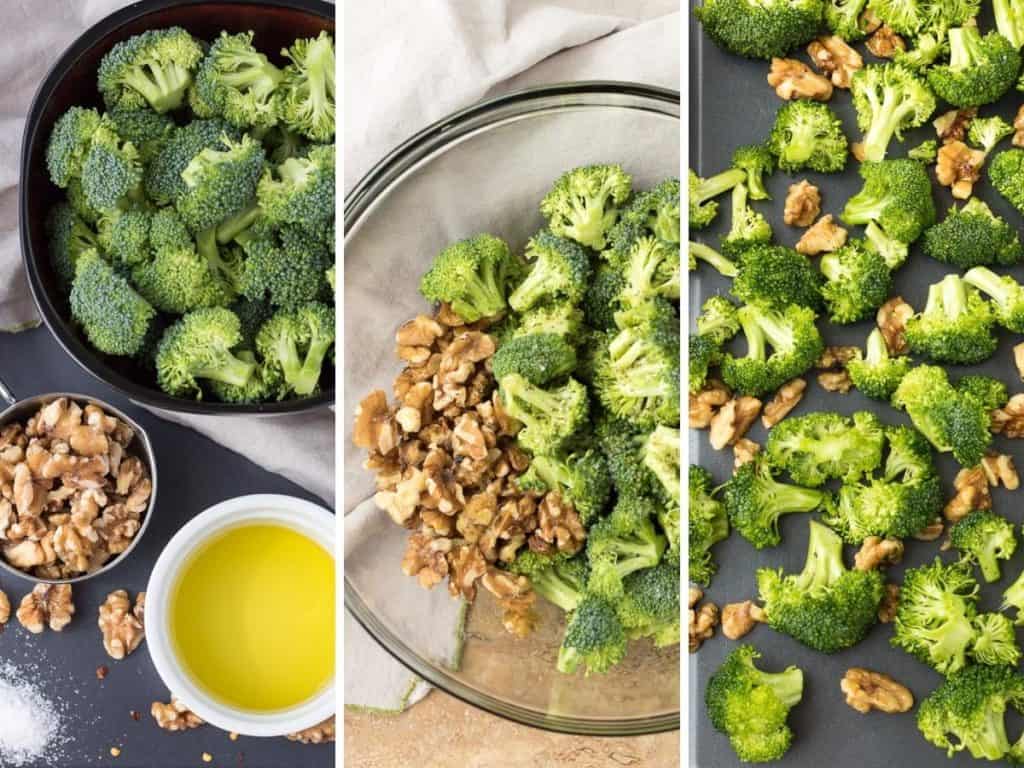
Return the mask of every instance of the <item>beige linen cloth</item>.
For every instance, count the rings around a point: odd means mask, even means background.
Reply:
[[[29,104],[41,80],[60,53],[83,31],[114,11],[131,3],[121,0],[1,0],[0,5],[0,27],[5,32],[0,50],[0,227],[0,331],[17,331],[39,324],[24,275],[18,233],[18,175],[22,134]],[[155,412],[161,417],[188,426],[252,460],[269,471],[281,474],[334,506],[334,413],[324,408],[313,414],[265,419],[217,418]]]
[[[351,190],[363,174],[400,142],[431,123],[481,99],[531,86],[581,80],[622,80],[678,89],[681,21],[678,0],[381,0],[345,3],[344,106],[345,189]],[[402,537],[392,535],[393,523],[367,499],[372,484],[359,467],[360,453],[346,444],[345,529],[346,566],[353,580],[375,579],[374,593],[402,603],[400,613],[407,632],[415,632],[417,649],[438,663],[456,667],[459,659],[461,606],[442,587],[424,594],[398,568],[403,548]],[[421,699],[430,688],[394,660],[346,613],[345,618],[345,705],[351,708],[397,712]],[[372,354],[390,362],[391,350]],[[346,435],[352,414],[344,413]],[[349,393],[349,401],[358,401],[359,393]]]

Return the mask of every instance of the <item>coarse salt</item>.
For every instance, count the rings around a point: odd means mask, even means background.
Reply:
[[[62,720],[59,708],[50,701],[36,685],[29,681],[10,664],[0,666],[0,765],[20,766],[37,761],[46,755],[49,746],[62,740]]]

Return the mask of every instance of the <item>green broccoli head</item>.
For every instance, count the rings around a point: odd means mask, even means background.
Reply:
[[[246,385],[256,369],[255,363],[238,358],[232,350],[241,342],[240,321],[229,309],[217,307],[196,310],[185,315],[166,331],[158,346],[156,360],[157,377],[160,387],[169,394],[177,396],[191,396],[201,400],[202,394],[201,380],[214,380],[241,387]]]
[[[729,522],[724,504],[712,497],[712,476],[705,468],[695,465],[689,465],[688,528],[689,577],[691,581],[706,586],[711,583],[711,579],[718,568],[711,551],[713,545],[729,536]]]
[[[810,512],[822,508],[828,500],[829,492],[780,482],[773,478],[767,462],[759,457],[740,466],[732,477],[723,487],[723,499],[731,526],[758,549],[777,545],[781,540],[778,526],[781,516],[792,513]]]
[[[712,368],[720,362],[722,347],[712,336],[695,335],[691,334],[689,338],[688,353],[688,386],[690,394],[695,394],[704,388]]]
[[[570,615],[568,625],[558,654],[557,669],[564,674],[573,674],[582,666],[588,674],[594,673],[603,674],[623,660],[626,654],[627,638],[614,606],[606,600],[594,595],[585,595]]]
[[[798,100],[787,103],[780,108],[768,139],[768,146],[783,171],[792,172],[808,169],[824,173],[837,173],[845,167],[849,146],[840,120],[829,106],[823,103],[809,100]]]
[[[695,8],[694,13],[708,35],[717,45],[735,54],[749,58],[767,59],[784,56],[793,49],[815,38],[821,25],[824,8],[823,0],[767,0],[761,3],[748,0],[705,0],[702,5]]]
[[[991,211],[987,204],[976,198],[971,198],[961,209],[951,208],[945,219],[924,232],[923,247],[925,254],[937,260],[963,269],[996,264],[1008,266],[1019,262],[1024,253],[1016,230]]]
[[[553,555],[541,555],[525,547],[516,557],[510,567],[513,572],[528,576],[533,590],[547,601],[557,606],[567,613],[575,609],[584,595],[587,574],[589,569],[585,556],[579,554],[572,556],[557,552]]]
[[[908,482],[896,479],[870,478],[858,483],[845,483],[830,502],[824,520],[849,543],[858,545],[871,536],[902,539],[914,535],[933,522],[942,511],[944,500],[938,476],[931,475]]]
[[[1005,138],[1013,134],[1014,130],[1013,126],[997,115],[985,117],[976,117],[970,121],[967,133],[968,142],[981,149],[986,156],[991,153],[995,146]]]
[[[573,453],[564,458],[553,456],[538,455],[533,458],[527,471],[519,479],[520,486],[555,491],[570,502],[579,514],[584,525],[588,525],[603,513],[611,495],[612,482],[605,456],[598,450],[591,448],[579,453]]]
[[[1011,42],[995,31],[982,36],[976,25],[949,28],[950,62],[930,67],[927,73],[928,82],[937,95],[951,105],[962,108],[979,106],[997,101],[1014,85],[1021,67],[1020,53]]]
[[[170,115],[158,113],[148,108],[130,108],[116,107],[109,112],[118,135],[135,146],[139,152],[140,160],[145,164],[149,163],[163,148],[175,130],[175,123]]]
[[[937,140],[933,139],[929,139],[922,142],[917,146],[907,151],[907,156],[911,159],[926,163],[931,163],[935,161],[937,156],[938,146]]]
[[[626,282],[619,268],[607,263],[601,263],[597,267],[582,299],[581,306],[587,326],[606,332],[615,329],[614,314],[621,309],[620,296],[626,286]]]
[[[824,18],[826,25],[831,32],[846,41],[851,43],[863,39],[867,34],[867,29],[861,18],[867,4],[867,0],[831,0],[825,5]]]
[[[159,205],[168,205],[177,200],[185,191],[187,187],[182,175],[193,159],[206,149],[215,150],[221,146],[221,138],[225,135],[234,141],[240,138],[239,132],[222,119],[196,120],[174,130],[146,168],[144,186],[146,196]]]
[[[498,238],[486,233],[449,245],[436,257],[420,282],[420,292],[430,301],[447,302],[461,319],[467,322],[474,322],[483,317],[491,317],[501,314],[506,308],[506,293],[511,257],[507,244]]]
[[[158,309],[164,312],[175,314],[184,314],[193,310],[208,307],[226,306],[235,298],[232,290],[190,243],[185,246],[161,248],[149,259],[133,267],[131,274],[139,293]]]
[[[296,132],[316,142],[325,143],[331,141],[335,132],[335,54],[333,37],[323,31],[315,38],[296,40],[290,48],[282,50],[282,55],[290,59],[290,64],[283,70],[283,79],[276,95],[277,109],[281,121]]]
[[[608,233],[618,218],[620,209],[631,193],[632,179],[618,164],[581,166],[566,172],[557,181],[541,202],[540,211],[548,220],[550,231],[557,236],[568,238],[595,250],[604,250]]]
[[[734,337],[740,330],[740,326],[736,306],[724,296],[715,295],[708,298],[701,308],[701,312],[696,321],[697,330],[700,335],[711,338],[718,346],[723,345]]]
[[[143,169],[138,151],[133,144],[125,141],[119,136],[112,120],[104,116],[93,135],[89,150],[83,161],[81,173],[82,189],[86,201],[98,211],[126,206],[128,198],[140,198]]]
[[[746,172],[738,168],[731,168],[708,178],[702,178],[692,168],[688,172],[688,217],[690,230],[703,229],[710,225],[717,215],[718,205],[714,198],[730,190],[737,185],[745,181],[747,176]]]
[[[923,310],[914,315],[907,321],[906,334],[907,343],[912,352],[938,362],[969,364],[981,362],[991,356],[995,351],[998,341],[993,332],[995,317],[992,306],[958,275],[951,274],[929,287],[928,299]]]
[[[741,254],[746,250],[755,246],[770,243],[772,236],[772,230],[767,220],[764,216],[747,205],[747,189],[745,184],[739,184],[732,189],[732,218],[730,231],[721,240],[722,251],[728,256],[736,256]]]
[[[804,486],[819,487],[831,478],[854,482],[869,474],[881,465],[884,440],[884,425],[871,412],[861,411],[848,418],[837,413],[819,412],[785,419],[771,430],[765,450],[766,459],[775,469],[788,471],[794,482]]]
[[[1009,559],[1016,550],[1017,543],[1012,524],[1004,518],[990,510],[974,510],[955,524],[950,531],[950,540],[953,546],[960,550],[964,560],[978,563],[985,580],[990,583],[996,581],[1000,578],[999,560]]]
[[[1024,150],[1015,148],[1000,153],[995,156],[989,166],[989,180],[994,188],[1019,211],[1024,212]]]
[[[996,321],[1004,327],[1016,333],[1024,332],[1024,288],[1010,275],[1000,276],[982,265],[968,270],[963,277],[963,282],[977,289],[991,299]]]
[[[631,573],[657,565],[666,549],[667,539],[657,531],[654,524],[658,511],[657,504],[651,499],[644,497],[628,497],[620,496],[610,514],[594,523],[589,529],[586,543],[590,572],[587,585],[588,591],[613,601],[621,598],[624,591],[624,580]]]
[[[262,213],[274,224],[287,223],[314,228],[333,218],[335,213],[335,147],[331,145],[319,145],[311,148],[305,156],[289,158],[275,168],[264,172],[257,186],[257,199]]]
[[[980,0],[870,0],[869,7],[875,15],[901,35],[916,36],[926,34],[936,34],[939,30],[944,35],[946,29],[964,24],[977,15],[980,7]]]
[[[583,312],[567,301],[556,301],[542,304],[534,307],[519,317],[518,322],[512,335],[516,337],[547,333],[552,333],[560,336],[571,344],[577,341],[583,330]]]
[[[618,221],[607,233],[608,249],[601,254],[614,263],[622,253],[627,252],[638,238],[649,235],[668,243],[677,245],[681,242],[680,197],[680,183],[678,178],[667,178],[651,189],[636,194],[620,212]]]
[[[255,195],[258,181],[262,173],[265,156],[262,145],[246,134],[237,142],[224,133],[217,148],[205,148],[193,157],[180,175],[186,186],[174,203],[182,219],[192,231],[198,233],[209,229],[246,208]]]
[[[117,43],[101,60],[98,72],[99,89],[108,107],[138,108],[147,105],[160,114],[179,108],[183,102],[185,95],[193,80],[193,74],[203,56],[203,49],[200,43],[179,26],[164,29],[150,30]]]
[[[335,340],[335,311],[333,306],[317,302],[312,302],[290,309],[279,309],[261,328],[256,337],[256,346],[267,367],[278,373],[283,381],[283,395],[292,392],[300,396],[310,395],[317,390],[323,371],[323,363]]]
[[[500,380],[512,373],[517,373],[531,383],[540,386],[571,373],[576,366],[577,361],[575,349],[560,335],[553,333],[540,333],[514,337],[501,345],[492,360],[493,372],[496,379]]]
[[[253,352],[247,349],[243,349],[236,352],[236,357],[241,361],[256,365],[253,373],[245,383],[241,385],[218,380],[207,380],[207,386],[210,392],[221,402],[237,404],[244,404],[255,403],[276,398],[280,390],[280,378],[277,371],[273,368],[260,363]]]
[[[77,261],[81,255],[91,250],[99,250],[97,234],[74,212],[69,204],[62,202],[55,205],[48,214],[45,225],[47,234],[50,258],[60,284],[65,290],[69,288],[74,278]]]
[[[885,158],[890,141],[894,136],[901,141],[903,131],[924,124],[935,110],[936,104],[934,95],[924,80],[909,69],[898,64],[868,65],[856,72],[850,82],[859,126],[864,133],[861,150],[864,160],[873,163],[881,161]]]
[[[562,387],[546,390],[534,385],[518,374],[510,374],[500,381],[502,402],[509,414],[524,425],[517,438],[523,447],[535,454],[556,454],[587,422],[589,407],[586,386],[571,378]]]
[[[792,742],[793,734],[786,722],[790,710],[800,702],[803,692],[803,672],[792,665],[782,672],[770,673],[757,669],[754,663],[761,655],[753,646],[742,644],[733,649],[709,680],[705,695],[705,707],[712,725],[719,731],[727,735],[738,757],[745,762],[763,762],[781,759]]]
[[[892,282],[891,272],[884,257],[860,240],[852,240],[834,252],[824,254],[820,260],[820,268],[825,280],[821,288],[821,294],[829,313],[831,321],[838,324],[852,323],[869,318],[887,300]]]
[[[816,310],[822,306],[821,286],[823,282],[822,275],[816,270],[808,257],[789,247],[778,245],[763,244],[750,247],[742,252],[738,261],[739,270],[731,289],[733,295],[748,303],[760,302],[780,309],[793,304]]]
[[[910,358],[903,356],[890,356],[885,340],[877,327],[867,338],[865,354],[858,349],[854,358],[848,362],[846,368],[855,387],[865,395],[874,399],[888,401],[904,376],[911,368]]]
[[[54,125],[46,151],[46,164],[51,179],[58,187],[67,188],[72,179],[81,177],[82,167],[91,146],[93,137],[101,123],[101,117],[95,109],[73,106],[57,119]]]
[[[921,74],[939,58],[948,54],[948,45],[945,34],[945,26],[916,35],[913,41],[913,47],[908,50],[896,49],[892,58],[893,62],[905,68]],[[913,159],[924,160],[934,159],[937,148],[936,142],[932,140],[931,158],[923,157],[920,151],[915,155],[913,151],[908,153]],[[929,142],[923,142],[917,149],[923,149],[926,155],[929,150],[924,146]]]
[[[957,382],[955,387],[958,393],[970,395],[980,402],[989,411],[1003,407],[1007,403],[1009,396],[1008,388],[1004,383],[992,377],[979,374],[972,374],[960,378]]]
[[[156,313],[152,306],[138,294],[128,281],[114,270],[93,248],[80,253],[75,261],[75,272],[70,293],[71,315],[81,327],[92,346],[103,353],[120,356],[133,356],[142,351]]]
[[[663,241],[652,237],[645,237],[637,240],[628,255],[621,272],[624,283],[618,298],[622,305],[636,306],[656,297],[678,300],[680,295],[680,257],[679,248]],[[589,285],[586,292],[592,290]]]
[[[620,619],[630,638],[651,637],[656,647],[662,647],[679,644],[681,621],[679,594],[680,578],[678,563],[672,564],[665,559],[656,566],[631,573],[624,579],[624,593],[616,608]]]
[[[883,478],[890,481],[899,480],[905,483],[910,483],[935,476],[936,472],[930,444],[920,432],[910,426],[886,426],[886,435],[888,446],[888,453],[883,470]]]
[[[304,228],[287,224],[276,232],[266,224],[259,224],[247,233],[243,247],[245,258],[239,271],[237,287],[241,294],[254,301],[267,299],[276,307],[291,308],[307,302],[316,300],[329,294],[326,270],[331,262],[331,257],[325,246]],[[210,262],[219,261],[219,250],[214,239],[200,249]]]
[[[527,245],[526,254],[532,265],[527,275],[508,298],[509,305],[517,312],[525,312],[543,301],[565,299],[576,305],[582,300],[592,273],[589,257],[578,243],[543,230],[534,236]]]
[[[883,230],[883,234],[905,244],[913,243],[923,232],[935,222],[935,211],[931,183],[927,173],[919,162],[907,159],[897,159],[878,162],[864,162],[858,170],[865,183],[862,190],[848,200],[842,214],[842,219],[846,224],[861,225],[876,224]],[[875,246],[884,255],[887,248]]]
[[[237,127],[268,128],[276,124],[278,115],[275,92],[283,77],[283,73],[252,45],[253,32],[246,32],[232,35],[223,31],[210,47],[197,72],[190,100],[194,112],[201,118],[221,117]]]
[[[976,663],[988,665],[1007,665],[1015,667],[1020,659],[1021,651],[1016,642],[1016,634],[1013,622],[1001,613],[979,613],[973,620],[975,636],[969,653]]]
[[[636,427],[628,422],[606,417],[600,417],[595,427],[596,436],[601,449],[606,457],[613,484],[620,495],[633,497],[653,495],[655,491],[655,479],[643,461],[642,450],[645,437]]]
[[[732,158],[733,167],[742,170],[746,173],[745,185],[751,200],[766,200],[771,198],[764,184],[764,178],[774,172],[775,160],[771,150],[767,144],[752,144],[738,147],[734,152]]]

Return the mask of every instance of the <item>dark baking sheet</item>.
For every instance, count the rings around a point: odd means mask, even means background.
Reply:
[[[796,740],[779,766],[878,768],[885,766],[961,766],[975,763],[965,751],[952,760],[923,739],[916,727],[915,710],[902,715],[860,714],[848,707],[838,685],[848,667],[862,666],[888,673],[910,688],[918,703],[941,682],[942,676],[890,644],[891,625],[877,625],[860,645],[832,656],[821,655],[763,625],[743,638],[763,652],[762,666],[773,671],[794,663],[806,673],[803,702],[789,716]],[[766,82],[769,62],[745,60],[717,49],[690,14],[690,164],[703,176],[727,168],[735,146],[765,140],[782,102]],[[780,547],[758,551],[736,533],[714,549],[720,568],[706,596],[719,605],[756,597],[755,569],[768,566],[783,567],[788,573],[803,568],[807,539],[807,515],[790,515],[782,522],[783,541]],[[712,768],[740,765],[725,737],[711,727],[702,701],[707,680],[735,644],[718,633],[690,658],[691,764]],[[853,160],[839,175],[774,173],[768,184],[773,200],[752,203],[770,219],[777,241],[792,245],[803,231],[784,225],[780,217],[788,185],[805,177],[822,190],[822,213],[840,214],[846,200],[862,186]],[[901,412],[851,391],[847,396],[823,391],[810,372],[806,394],[793,415],[828,409],[847,414],[862,409],[874,410],[885,423],[909,423]],[[897,274],[893,288],[915,307],[922,306],[928,286],[953,269],[927,258],[914,246],[909,260]],[[1013,364],[1011,348],[1022,339],[1002,330],[999,349],[991,359],[970,369],[1000,378],[1015,392],[1024,390]],[[719,484],[732,473],[732,451],[712,451],[705,431],[690,431],[690,459],[710,469]],[[689,296],[692,317],[710,294],[728,291],[728,281],[703,264],[690,279]],[[982,588],[982,610],[996,610],[1002,591],[1024,567],[1024,542],[1012,560],[1003,566],[1004,579]],[[903,570],[933,560],[942,540],[930,543],[909,540],[903,564],[889,570],[890,579],[901,583]],[[841,327],[821,322],[826,344],[863,344],[874,321]],[[1023,219],[990,188],[984,177],[975,187],[976,194],[1019,229]],[[837,90],[830,104],[841,117],[851,142],[860,136],[848,91]],[[1021,521],[1020,493],[994,489],[994,509],[1019,525]],[[729,226],[729,196],[720,197],[720,214],[713,227],[692,235],[715,246]],[[908,133],[903,144],[892,144],[888,157],[900,156],[926,138],[936,137],[930,125]],[[997,105],[982,108],[981,115],[1000,114],[1011,123],[1022,95],[1013,91]],[[994,448],[1014,456],[1018,467],[1024,469],[1022,443],[995,436]],[[958,467],[946,454],[938,459],[947,495]],[[940,219],[953,202],[947,188],[933,187]],[[763,445],[766,434],[759,421],[747,436]],[[1008,729],[1012,741],[1020,732],[1020,720],[1013,716]],[[992,28],[987,2],[980,20],[983,31]],[[1001,271],[1024,280],[1024,267]],[[866,63],[877,61],[858,44]],[[790,55],[809,63],[805,50]],[[953,378],[969,370],[950,367]],[[854,549],[847,546],[847,563],[852,563]],[[851,228],[851,236],[860,236],[861,228]],[[952,560],[956,552],[946,552],[943,559]],[[1011,146],[1007,138],[998,149]]]
[[[162,731],[149,714],[150,704],[157,700],[167,701],[168,693],[149,657],[145,643],[126,659],[116,662],[105,653],[97,623],[97,610],[109,592],[123,587],[133,595],[145,589],[151,569],[164,546],[182,525],[207,507],[231,497],[251,493],[291,494],[322,504],[315,496],[190,430],[158,419],[89,376],[62,351],[45,327],[17,334],[0,333],[0,375],[18,396],[25,397],[56,390],[73,391],[101,398],[125,411],[148,430],[159,463],[160,485],[154,516],[140,544],[126,560],[107,573],[73,587],[76,616],[62,633],[28,634],[13,617],[0,637],[0,667],[8,663],[37,681],[50,699],[61,702],[65,743],[31,768],[78,768],[85,765],[121,768],[204,766],[238,768],[324,768],[335,765],[335,745],[303,745],[280,738],[228,738],[228,733],[208,725],[181,734]],[[3,574],[0,583],[14,605],[32,588],[30,581]],[[98,681],[95,670],[102,665],[108,668],[106,679]],[[122,750],[116,760],[108,753],[112,746]],[[214,758],[208,764],[201,759],[204,751]],[[232,429],[233,420],[223,419],[224,429]],[[136,722],[130,715],[132,709],[142,716]]]

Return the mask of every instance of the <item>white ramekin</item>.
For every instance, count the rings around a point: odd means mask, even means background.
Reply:
[[[192,681],[177,656],[170,639],[169,620],[170,597],[182,567],[196,549],[220,532],[243,523],[269,523],[287,526],[316,541],[334,556],[335,518],[328,510],[307,501],[283,495],[259,494],[234,498],[212,506],[195,517],[178,531],[163,550],[151,574],[146,593],[146,645],[159,675],[174,696],[202,719],[219,728],[249,736],[268,737],[285,735],[313,726],[336,713],[334,681],[310,700],[290,709],[271,712],[252,712],[229,706],[213,698]]]

